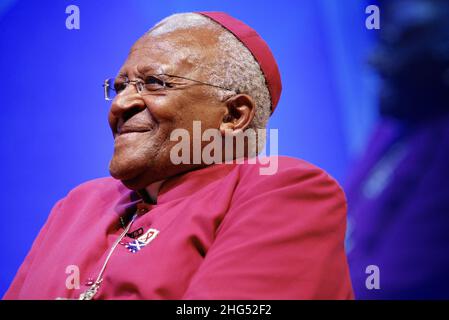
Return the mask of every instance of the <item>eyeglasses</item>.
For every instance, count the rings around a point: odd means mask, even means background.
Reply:
[[[206,85],[228,91],[234,92],[238,95],[239,91],[219,86],[184,77],[166,74],[147,75],[143,80],[139,79],[133,80],[118,81],[114,78],[109,78],[105,80],[103,84],[105,100],[110,101],[114,99],[114,97],[122,92],[131,84],[135,85],[137,92],[142,95],[152,94],[164,90],[172,89],[184,85],[181,83],[176,83],[176,81],[168,81],[171,79],[181,79],[190,81],[202,85]]]

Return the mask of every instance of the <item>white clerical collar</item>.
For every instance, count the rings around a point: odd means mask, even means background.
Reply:
[[[161,186],[164,181],[165,180],[162,180],[155,182],[147,186],[145,189],[152,200],[156,203],[158,194]]]

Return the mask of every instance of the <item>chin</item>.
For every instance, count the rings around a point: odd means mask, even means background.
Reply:
[[[142,180],[137,177],[136,178],[126,179],[125,180],[121,179],[120,179],[123,185],[129,189],[135,191],[141,190],[145,188],[148,185],[144,183],[143,184]]]
[[[128,159],[123,159],[115,155],[110,162],[109,167],[109,171],[111,176],[116,179],[121,181],[126,187],[132,190],[139,190],[145,188],[149,184],[158,180],[153,181],[154,177],[159,179],[160,171],[156,172],[155,173],[153,169],[158,166],[150,165],[148,164],[153,162],[150,160],[143,161],[141,158],[132,160]]]
[[[142,179],[140,179],[140,174],[136,172],[134,172],[130,170],[121,170],[118,168],[111,166],[110,165],[109,171],[112,177],[116,179],[121,181],[126,187],[132,190],[138,190],[146,187],[146,184],[142,182]]]
[[[139,170],[139,166],[134,163],[130,161],[121,161],[115,157],[110,161],[109,167],[109,171],[112,177],[119,180],[127,180],[132,179],[139,175],[139,174],[141,170]]]

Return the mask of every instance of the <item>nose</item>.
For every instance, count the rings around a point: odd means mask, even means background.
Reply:
[[[145,102],[140,94],[139,94],[135,85],[128,85],[126,89],[114,98],[111,105],[108,119],[111,129],[115,134],[117,129],[117,124],[120,119],[124,122],[125,121],[146,108]]]

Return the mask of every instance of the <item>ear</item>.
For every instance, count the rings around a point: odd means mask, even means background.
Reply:
[[[227,109],[227,111],[223,118],[220,128],[221,134],[223,135],[228,132],[242,131],[246,129],[254,118],[256,106],[254,101],[250,95],[244,94],[238,94],[231,97],[227,100],[225,102]]]

